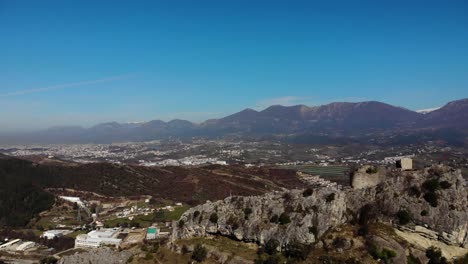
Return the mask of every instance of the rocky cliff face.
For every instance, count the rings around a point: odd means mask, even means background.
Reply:
[[[337,226],[359,218],[365,205],[371,211],[374,219],[397,224],[399,220],[397,216],[402,210],[410,218],[405,227],[413,228],[417,225],[424,225],[435,232],[440,240],[453,245],[468,247],[468,209],[467,192],[463,184],[463,179],[460,172],[449,168],[433,167],[433,168],[415,172],[388,172],[386,180],[376,186],[360,189],[348,189],[342,190],[336,187],[318,188],[308,192],[301,190],[294,190],[270,193],[262,196],[240,197],[230,197],[221,201],[211,202],[192,208],[184,214],[176,225],[172,236],[173,240],[192,237],[219,234],[241,240],[263,244],[271,238],[275,238],[283,245],[296,241],[302,243],[313,243],[327,231]]]
[[[412,224],[425,226],[436,232],[438,239],[442,240],[449,244],[457,245],[468,247],[468,210],[467,191],[463,184],[465,183],[460,171],[445,167],[434,166],[433,168],[412,172],[408,172],[390,173],[385,181],[374,187],[365,189],[347,191],[347,208],[354,212],[359,212],[360,208],[367,204],[376,211],[380,219],[393,223],[398,223],[396,216],[398,212],[403,211],[407,212],[411,219]]]
[[[298,190],[271,193],[261,196],[239,197],[229,197],[221,201],[211,202],[192,208],[181,217],[181,223],[173,234],[173,239],[186,238],[211,234],[219,234],[232,237],[239,240],[263,243],[272,238],[279,240],[283,245],[295,240],[307,243],[312,243],[330,228],[345,222],[346,199],[344,193],[335,188],[323,188],[315,190],[309,197],[304,197],[303,192]]]

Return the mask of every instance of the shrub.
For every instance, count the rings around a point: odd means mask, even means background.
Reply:
[[[447,264],[448,262],[446,258],[442,256],[441,250],[439,248],[431,247],[426,250],[426,256],[429,260],[428,264]]]
[[[200,214],[200,210],[199,212],[198,210],[194,212],[193,217],[193,218],[197,218]]]
[[[408,194],[413,197],[419,198],[421,195],[421,191],[417,186],[413,186],[408,189]]]
[[[438,195],[434,192],[429,192],[424,195],[424,199],[433,207],[437,207],[438,205]]]
[[[376,218],[377,213],[372,204],[366,204],[360,209],[359,216],[359,224],[361,225],[365,225],[367,224]]]
[[[422,187],[426,190],[430,192],[434,192],[440,188],[440,184],[438,180],[439,179],[428,179],[430,180],[426,180],[423,184]]]
[[[447,181],[443,181],[441,182],[440,183],[440,187],[443,189],[447,189],[451,187],[453,185],[449,182]]]
[[[427,216],[428,214],[429,213],[425,210],[421,211],[420,215],[421,213],[421,216]]]
[[[288,244],[287,244],[285,248],[284,255],[289,258],[299,260],[305,260],[309,254],[310,252],[310,248],[308,245],[299,243],[300,242],[292,242]]]
[[[244,216],[246,221],[248,219],[250,214],[252,214],[253,211],[252,210],[250,207],[248,207],[244,209]]]
[[[269,256],[263,263],[264,264],[279,264],[281,263],[281,259],[280,256],[276,255],[271,255],[273,256]]]
[[[415,257],[414,255],[410,254],[411,255],[407,256],[407,264],[422,264],[419,259],[420,258]]]
[[[149,252],[147,252],[144,258],[145,260],[149,260],[153,259],[153,255]]]
[[[267,241],[265,245],[264,250],[267,254],[272,255],[273,255],[277,252],[277,248],[278,248],[280,244],[278,240],[275,239],[271,239]]]
[[[282,225],[289,224],[291,221],[289,215],[285,213],[282,213],[279,217],[279,223]]]
[[[237,219],[235,219],[232,215],[227,221],[226,223],[231,226],[232,230],[235,230],[239,228],[239,224]]]
[[[274,214],[276,215],[274,215],[270,218],[270,222],[273,223],[278,223],[279,220],[278,215]]]
[[[386,248],[382,248],[382,250],[378,250],[377,246],[375,244],[371,244],[369,247],[369,252],[374,258],[375,259],[380,259],[385,263],[390,263],[391,259],[397,256],[396,252],[390,249]]]
[[[468,253],[466,254],[465,255],[461,257],[456,259],[454,262],[454,264],[464,264],[468,263]]]
[[[374,167],[370,167],[366,169],[366,173],[369,174],[374,174],[378,172],[378,168]]]
[[[309,188],[305,190],[304,189],[303,196],[304,197],[308,197],[312,195],[313,193],[313,189]]]
[[[286,201],[284,202],[288,202],[292,200],[292,196],[289,192],[285,192],[282,197],[284,197],[282,198]]]
[[[400,225],[404,225],[408,224],[411,220],[412,217],[411,216],[408,211],[404,210],[401,210],[397,213],[397,217]]]
[[[195,247],[191,257],[194,260],[198,262],[202,262],[206,259],[207,255],[207,251],[205,247],[200,244],[197,244]]]
[[[182,254],[186,255],[185,254],[189,253],[190,250],[189,249],[187,245],[185,244],[184,243],[181,250]]]
[[[40,261],[41,264],[54,264],[58,262],[58,259],[52,256],[49,256],[42,258]]]
[[[335,199],[335,193],[332,193],[326,196],[326,202],[329,202],[327,203],[334,201]]]
[[[178,226],[179,228],[183,228],[184,224],[185,226],[185,222],[182,218],[180,221],[179,219]]]
[[[210,216],[209,220],[211,221],[209,222],[216,223],[218,222],[218,215],[216,213],[212,213]]]
[[[312,226],[308,228],[309,232],[310,233],[314,235],[316,239],[317,237],[318,239],[318,228],[316,226]]]

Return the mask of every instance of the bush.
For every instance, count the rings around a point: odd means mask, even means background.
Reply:
[[[270,222],[273,223],[278,223],[279,220],[278,215],[274,214],[276,215],[274,215],[270,218]]]
[[[185,222],[182,218],[178,223],[178,227],[181,228],[183,228],[185,224]]]
[[[318,239],[318,228],[316,226],[312,226],[308,228],[309,232],[310,233],[314,235],[316,239],[317,237]]]
[[[198,210],[194,212],[193,217],[193,218],[197,218],[200,214],[200,210],[199,212]]]
[[[326,201],[327,203],[331,202],[335,200],[335,193],[332,193],[326,196]]]
[[[417,186],[413,186],[408,189],[408,194],[413,197],[419,198],[421,195],[421,191]]]
[[[374,174],[378,172],[378,168],[374,167],[369,167],[368,169],[367,167],[366,173],[369,174]]]
[[[397,214],[398,220],[400,225],[404,225],[408,224],[411,220],[412,217],[411,216],[408,211],[404,210],[400,210]]]
[[[290,202],[292,200],[292,196],[289,192],[285,192],[282,196],[285,201],[286,202]]]
[[[272,255],[276,254],[278,248],[280,244],[278,240],[274,239],[271,239],[267,241],[265,245],[264,250],[267,254]]]
[[[149,260],[153,259],[153,255],[149,252],[147,252],[144,258],[145,260]]]
[[[230,225],[233,231],[234,230],[235,230],[239,228],[239,224],[238,220],[233,217],[232,215],[227,221],[226,224]]]
[[[378,250],[377,246],[375,244],[371,244],[369,247],[369,252],[374,258],[375,259],[379,259],[383,261],[385,263],[390,263],[391,259],[397,256],[396,252],[390,249],[386,248],[382,248],[382,250]]]
[[[422,264],[419,259],[420,258],[415,257],[414,255],[410,254],[411,255],[407,256],[407,264]]]
[[[207,251],[205,247],[200,244],[197,244],[195,247],[191,257],[194,260],[198,262],[202,262],[206,259],[207,255]]]
[[[285,213],[282,213],[279,217],[279,223],[282,225],[289,224],[291,221],[289,215]]]
[[[449,182],[447,181],[444,181],[440,182],[440,187],[443,189],[448,189],[453,185]]]
[[[216,213],[212,213],[210,216],[209,220],[211,221],[209,222],[216,223],[218,222],[218,215]]]
[[[428,179],[430,180],[426,180],[423,184],[422,187],[426,190],[430,192],[434,192],[440,188],[440,184],[438,180],[439,179]]]
[[[438,205],[438,195],[434,192],[429,192],[424,195],[424,199],[433,207],[437,207]]]
[[[421,213],[421,216],[427,216],[428,214],[429,213],[425,210],[421,211],[420,215]]]
[[[468,263],[468,253],[466,254],[465,255],[461,257],[456,259],[454,262],[454,264],[464,264]]]
[[[248,207],[244,209],[244,217],[246,221],[248,219],[250,214],[252,214],[253,211],[252,210],[250,207]]]
[[[359,224],[362,225],[367,225],[367,224],[375,219],[377,215],[377,213],[373,205],[371,204],[366,204],[360,209],[359,216]]]
[[[281,262],[281,258],[277,255],[272,255],[268,257],[263,263],[264,264],[280,264]]]
[[[441,250],[439,248],[431,247],[426,250],[426,256],[429,260],[428,264],[447,264],[448,262],[446,258],[442,256]]]
[[[305,260],[309,254],[310,252],[310,248],[308,245],[299,243],[300,242],[292,242],[288,244],[287,244],[285,248],[284,255],[289,258],[297,260]]]
[[[40,260],[40,264],[54,264],[58,262],[58,259],[52,256],[47,256],[49,257],[45,257]]]
[[[305,190],[304,189],[303,196],[304,197],[308,197],[312,195],[313,193],[313,189],[309,188]]]
[[[184,253],[184,255],[190,252],[190,251],[187,245],[185,244],[183,244],[181,251],[183,255]]]

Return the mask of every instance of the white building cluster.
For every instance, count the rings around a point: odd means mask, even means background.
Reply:
[[[100,230],[94,230],[86,234],[82,234],[77,236],[75,240],[75,248],[97,248],[105,245],[109,245],[118,247],[121,243],[123,239],[117,238],[119,234],[118,230],[114,229],[102,229]]]

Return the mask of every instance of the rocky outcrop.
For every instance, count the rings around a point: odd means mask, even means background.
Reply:
[[[398,213],[404,211],[409,220],[405,227],[418,233],[424,228],[432,231],[432,235],[448,244],[468,247],[468,209],[467,192],[463,185],[463,179],[460,171],[444,167],[435,167],[413,172],[390,171],[386,173],[386,179],[377,185],[366,188],[341,190],[335,187],[316,188],[311,192],[296,190],[270,193],[262,196],[238,197],[229,197],[222,201],[210,202],[193,208],[184,213],[179,222],[175,225],[172,240],[218,234],[241,240],[262,244],[274,237],[283,245],[296,241],[302,243],[313,243],[330,229],[359,218],[364,206],[373,210],[373,218],[390,223],[399,224]],[[426,193],[431,193],[429,199]],[[433,202],[435,196],[437,201]]]
[[[358,212],[364,205],[369,204],[376,210],[379,218],[388,222],[398,224],[398,220],[395,216],[401,211],[407,212],[411,219],[412,223],[417,226],[410,224],[406,227],[418,232],[422,230],[420,226],[424,226],[428,229],[432,230],[437,238],[449,244],[468,247],[468,210],[467,191],[463,184],[464,181],[460,171],[445,167],[435,166],[431,168],[419,171],[407,172],[392,172],[387,175],[387,179],[375,187],[356,190],[348,190],[346,195],[347,199],[347,207],[354,212]]]
[[[195,207],[184,213],[173,234],[173,239],[219,234],[240,240],[257,242],[262,244],[272,238],[276,239],[283,245],[295,240],[306,243],[313,243],[330,228],[346,222],[345,212],[346,208],[345,195],[336,188],[316,189],[309,197],[304,197],[303,192],[298,190],[271,193],[261,196],[239,197],[229,197],[221,201],[211,202]]]

